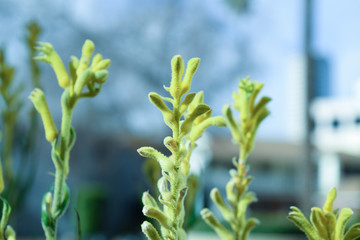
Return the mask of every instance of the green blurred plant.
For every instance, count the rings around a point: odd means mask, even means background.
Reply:
[[[314,206],[311,210],[310,223],[306,218],[301,211],[301,210],[296,207],[292,206],[288,218],[291,221],[300,229],[304,232],[309,240],[354,240],[360,238],[360,223],[355,224],[350,227],[347,231],[345,231],[346,225],[352,216],[354,212],[349,208],[343,208],[339,213],[338,209],[333,210],[333,203],[336,197],[337,193],[335,188],[332,188],[328,194],[325,202],[322,209]]]
[[[203,103],[203,92],[186,94],[190,89],[192,79],[199,65],[200,59],[196,58],[189,60],[185,74],[182,81],[181,79],[185,69],[182,57],[178,55],[173,57],[171,62],[172,72],[170,87],[165,87],[165,90],[169,92],[172,98],[167,97],[163,97],[153,91],[149,95],[149,99],[162,113],[165,123],[172,131],[172,136],[167,136],[164,140],[164,144],[171,152],[171,156],[166,156],[155,149],[151,147],[142,147],[138,149],[139,154],[144,157],[157,160],[162,170],[162,176],[157,183],[158,189],[160,193],[159,197],[160,205],[148,192],[144,192],[142,199],[144,205],[143,210],[144,215],[158,221],[161,226],[160,233],[150,222],[146,221],[142,224],[142,230],[148,239],[155,240],[165,239],[168,240],[181,240],[186,239],[186,233],[183,228],[184,218],[184,200],[188,190],[187,181],[189,174],[191,154],[196,145],[196,140],[200,138],[204,131],[211,125],[221,126],[225,126],[225,121],[221,116],[211,117],[211,112],[210,107]],[[167,105],[164,100],[172,105],[172,111]]]
[[[17,121],[19,114],[24,102],[20,95],[23,90],[24,82],[15,87],[14,79],[15,69],[6,63],[4,51],[0,49],[0,94],[3,100],[2,113],[1,117],[3,130],[3,139],[1,149],[1,156],[4,162],[4,180],[7,186],[3,194],[15,211],[22,204],[31,185],[35,176],[36,164],[33,163],[29,164],[29,157],[33,151],[37,129],[36,117],[34,113],[30,114],[30,125],[29,130],[24,132],[20,141],[14,140],[16,136]],[[27,25],[28,32],[26,38],[30,55],[30,61],[32,76],[31,78],[33,86],[38,86],[40,83],[40,75],[38,67],[32,58],[34,55],[34,47],[40,33],[40,27],[33,22]],[[15,169],[13,155],[15,150],[20,149],[19,166]],[[19,141],[21,144],[19,147]]]
[[[10,178],[6,180],[8,188],[6,188],[5,193],[14,210],[16,210],[22,205],[33,182],[35,177],[37,167],[37,158],[33,156],[35,155],[34,151],[36,143],[36,137],[38,129],[38,117],[35,109],[31,108],[29,112],[29,122],[30,122],[28,130],[24,133],[24,137],[22,138],[19,161],[19,166],[15,172],[10,174]],[[40,71],[37,62],[33,59],[35,56],[35,49],[36,43],[41,32],[41,29],[36,22],[30,22],[27,26],[26,42],[29,50],[29,62],[31,74],[31,79],[32,87],[40,87]],[[24,103],[24,100],[20,101]]]
[[[57,231],[57,224],[58,220],[65,211],[69,203],[70,193],[66,180],[69,173],[69,167],[70,151],[74,145],[76,136],[75,132],[71,126],[74,108],[80,98],[93,97],[97,95],[101,90],[102,84],[106,82],[108,75],[107,69],[110,64],[110,60],[102,58],[101,54],[95,54],[90,65],[91,58],[95,47],[92,41],[86,40],[82,48],[82,54],[80,60],[73,55],[69,64],[69,75],[61,59],[50,43],[40,43],[36,49],[42,52],[44,55],[38,56],[34,59],[49,63],[52,67],[56,75],[59,84],[64,90],[61,97],[62,117],[59,144],[58,143],[58,132],[47,104],[44,93],[39,89],[35,89],[31,94],[29,98],[33,103],[35,108],[41,116],[44,127],[46,139],[51,143],[52,147],[51,157],[55,166],[55,181],[53,186],[44,196],[42,202],[42,225],[47,239],[56,239]]]
[[[12,165],[13,161],[12,154],[14,142],[16,120],[22,105],[23,104],[19,98],[19,96],[22,90],[23,89],[21,85],[14,89],[13,88],[14,77],[15,69],[7,64],[5,61],[4,51],[0,49],[0,81],[1,79],[0,93],[4,103],[4,107],[2,109],[2,130],[3,134],[2,144],[1,155],[4,165],[3,175],[5,183],[9,183],[13,177],[13,172]]]
[[[257,200],[255,193],[247,191],[252,178],[247,175],[248,170],[247,159],[254,146],[255,137],[259,125],[269,114],[266,104],[271,100],[269,97],[263,97],[256,103],[256,98],[264,84],[249,80],[249,78],[240,79],[239,87],[239,91],[233,93],[234,104],[234,108],[240,112],[240,122],[234,119],[231,109],[228,105],[224,106],[223,111],[227,124],[231,131],[234,143],[239,146],[240,153],[238,159],[234,158],[233,163],[236,169],[230,169],[231,180],[226,184],[226,192],[227,200],[230,205],[226,204],[218,189],[214,188],[209,195],[211,199],[220,211],[224,218],[230,224],[232,232],[222,225],[209,209],[203,209],[201,214],[205,222],[214,229],[221,239],[228,240],[243,240],[247,239],[250,232],[258,223],[258,220],[254,218],[247,219],[246,214],[249,205]]]
[[[1,157],[4,162],[4,169],[2,169],[2,164],[0,164],[0,192],[5,197],[1,197],[2,205],[2,214],[0,222],[0,239],[15,239],[15,232],[8,224],[9,216],[11,211],[10,202],[16,210],[24,199],[29,188],[33,181],[35,165],[33,164],[25,166],[24,162],[25,156],[30,153],[35,141],[34,138],[36,136],[37,124],[32,117],[29,130],[26,134],[25,143],[21,149],[20,166],[15,172],[14,167],[13,154],[15,147],[16,126],[19,113],[23,105],[23,102],[20,97],[24,85],[20,84],[14,90],[14,79],[15,69],[6,63],[4,51],[0,49],[0,94],[3,100],[2,115],[2,125],[3,135],[1,153]],[[34,56],[34,47],[40,33],[40,28],[36,23],[32,22],[27,26],[28,32],[26,39],[30,52],[32,78],[33,86],[40,85],[40,76],[38,68],[32,57]]]

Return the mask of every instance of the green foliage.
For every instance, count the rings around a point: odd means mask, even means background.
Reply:
[[[340,211],[333,209],[333,203],[336,197],[336,189],[334,188],[328,193],[326,201],[322,209],[315,207],[311,209],[310,223],[306,218],[301,211],[296,207],[292,206],[288,218],[291,221],[300,229],[304,232],[309,240],[354,240],[360,238],[360,223],[354,224],[346,231],[345,230],[347,222],[348,222],[353,214],[353,211],[349,208],[345,208]]]
[[[11,212],[11,208],[9,204],[4,198],[0,198],[0,199],[2,203],[2,213],[0,223],[0,240],[14,240],[16,239],[16,235],[15,232],[9,224],[8,226],[8,220]]]
[[[231,109],[228,105],[224,106],[223,111],[227,124],[231,131],[234,143],[239,146],[240,152],[238,160],[233,159],[233,164],[235,168],[230,170],[231,179],[226,186],[226,195],[229,205],[225,202],[218,189],[212,189],[210,196],[211,199],[220,211],[225,220],[229,223],[232,231],[228,230],[214,215],[209,209],[204,209],[201,213],[204,221],[214,229],[221,239],[228,240],[243,240],[247,239],[250,232],[258,223],[258,220],[254,218],[246,219],[246,212],[249,205],[257,200],[255,194],[247,191],[252,178],[247,175],[247,158],[253,148],[257,129],[259,125],[269,114],[266,104],[272,99],[263,96],[256,104],[255,100],[264,83],[257,83],[246,78],[239,81],[239,91],[233,94],[234,102],[234,107],[239,113],[240,122],[234,119]]]
[[[31,94],[29,98],[40,115],[44,126],[46,139],[52,144],[52,159],[55,166],[55,179],[54,188],[45,194],[42,203],[42,225],[47,239],[56,239],[57,221],[66,210],[69,202],[70,191],[66,183],[66,179],[69,173],[69,167],[70,151],[74,145],[76,137],[75,132],[71,126],[73,111],[79,99],[86,97],[94,97],[100,92],[102,84],[106,82],[108,74],[107,69],[110,64],[110,59],[102,59],[101,54],[96,54],[92,59],[91,65],[90,61],[95,47],[92,41],[86,40],[83,46],[80,60],[73,56],[69,64],[69,75],[67,72],[61,59],[53,47],[50,43],[40,43],[36,49],[42,52],[45,55],[37,56],[36,59],[49,63],[52,67],[56,75],[59,85],[65,89],[61,97],[62,117],[60,135],[60,144],[58,144],[58,132],[47,104],[44,93],[39,89],[35,89]]]
[[[225,122],[222,117],[211,117],[211,112],[210,107],[203,103],[203,92],[186,94],[190,89],[192,78],[198,67],[200,59],[196,58],[189,60],[183,80],[181,78],[185,70],[184,63],[181,57],[178,55],[171,60],[172,76],[170,86],[165,88],[170,94],[172,98],[163,97],[156,93],[152,92],[148,95],[150,100],[161,112],[163,116],[165,124],[172,130],[172,136],[165,137],[164,144],[171,152],[171,156],[166,156],[155,149],[151,147],[143,147],[138,149],[139,154],[144,157],[157,160],[162,170],[162,176],[158,181],[157,185],[160,193],[159,197],[160,205],[148,192],[144,192],[142,200],[144,205],[143,211],[144,215],[157,220],[161,226],[160,232],[149,222],[145,221],[142,225],[142,229],[148,239],[155,240],[155,239],[180,240],[186,239],[186,234],[183,228],[184,218],[185,213],[184,208],[184,200],[188,191],[187,181],[189,174],[191,152],[196,146],[195,141],[200,138],[206,128],[212,125],[224,126]],[[167,106],[172,104],[172,110]]]
[[[4,164],[4,169],[2,169],[2,164],[0,164],[0,193],[8,199],[1,197],[3,211],[0,224],[0,239],[15,239],[15,231],[8,225],[8,220],[10,213],[10,205],[8,201],[14,205],[16,209],[22,202],[32,182],[34,174],[34,163],[27,168],[24,163],[24,159],[29,152],[34,143],[34,137],[36,133],[36,127],[31,117],[31,126],[28,132],[24,134],[25,144],[22,144],[20,161],[21,169],[16,172],[13,169],[13,160],[12,156],[15,148],[16,125],[18,116],[23,104],[23,100],[19,97],[23,89],[23,84],[19,84],[16,88],[14,82],[15,68],[6,63],[4,51],[1,48],[0,53],[0,94],[3,101],[3,105],[1,110],[2,130],[2,140],[1,157]],[[30,58],[32,58],[33,48],[40,32],[39,26],[35,23],[28,24],[28,34],[26,38],[30,53]],[[33,84],[40,84],[39,70],[33,60],[29,60],[31,61],[32,78]],[[7,186],[5,190],[5,185]]]

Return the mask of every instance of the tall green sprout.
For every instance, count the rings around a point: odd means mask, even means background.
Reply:
[[[153,91],[149,95],[149,99],[161,112],[163,116],[165,124],[172,130],[172,136],[165,137],[164,144],[172,154],[170,156],[166,156],[155,149],[151,147],[143,147],[138,149],[139,154],[144,157],[149,158],[156,159],[159,163],[162,170],[162,176],[157,183],[160,194],[158,197],[160,204],[148,192],[144,192],[142,199],[144,205],[143,210],[144,215],[157,220],[161,227],[159,232],[150,222],[146,221],[142,224],[142,230],[149,240],[182,240],[186,239],[186,234],[183,228],[184,218],[184,201],[188,189],[187,185],[187,181],[189,174],[191,154],[196,145],[196,140],[200,138],[204,131],[211,125],[224,126],[225,124],[224,120],[221,116],[211,117],[211,111],[208,105],[203,103],[203,92],[186,94],[190,89],[192,79],[199,65],[200,59],[196,58],[189,60],[185,74],[182,81],[181,79],[185,69],[182,57],[178,55],[173,57],[171,62],[172,72],[170,87],[165,87],[165,90],[169,92],[171,97],[163,97]],[[170,109],[165,102],[172,106]]]
[[[47,104],[44,93],[39,89],[35,89],[31,94],[29,98],[33,102],[35,109],[39,112],[44,126],[46,139],[51,143],[52,147],[51,155],[55,168],[55,181],[53,187],[44,195],[42,203],[42,224],[47,240],[56,239],[57,233],[57,224],[58,220],[65,211],[68,205],[70,196],[70,192],[66,182],[69,172],[70,151],[74,145],[76,136],[74,130],[71,126],[73,111],[77,103],[80,98],[94,97],[100,92],[102,85],[106,82],[108,75],[107,69],[110,64],[110,60],[102,58],[101,54],[95,54],[91,61],[95,46],[92,41],[86,40],[82,48],[82,54],[80,59],[73,56],[69,64],[69,75],[61,59],[50,43],[39,43],[37,49],[45,55],[37,56],[36,59],[50,64],[54,71],[59,84],[64,90],[61,99],[62,117],[60,135],[58,132]]]
[[[309,240],[354,240],[360,238],[360,223],[354,224],[346,231],[345,230],[346,225],[352,216],[354,212],[349,208],[345,208],[338,211],[338,209],[333,209],[333,203],[336,197],[337,193],[334,187],[328,194],[325,202],[322,209],[314,206],[311,210],[310,218],[310,222],[306,219],[301,210],[296,207],[292,206],[288,218],[291,221],[300,229],[304,232]]]
[[[30,122],[28,130],[24,131],[23,136],[21,140],[20,154],[18,166],[22,166],[14,170],[12,154],[14,153],[14,149],[19,148],[19,144],[15,141],[18,113],[25,100],[18,98],[23,89],[24,81],[16,91],[12,91],[11,84],[3,84],[4,89],[2,89],[1,94],[5,103],[5,108],[3,112],[3,125],[6,130],[4,134],[2,157],[4,158],[5,164],[5,182],[7,187],[5,190],[4,194],[15,211],[19,208],[25,199],[35,176],[36,165],[32,156],[34,149],[38,127],[36,109],[35,111],[32,107],[29,113],[29,122]],[[27,26],[26,42],[29,50],[29,62],[31,73],[31,82],[33,87],[40,87],[40,73],[39,68],[36,62],[33,58],[35,57],[35,48],[41,29],[35,22],[31,22]]]
[[[246,212],[249,205],[257,200],[255,194],[247,191],[252,178],[247,175],[248,168],[247,163],[248,157],[254,146],[255,137],[259,125],[269,114],[266,104],[272,99],[263,96],[257,103],[256,98],[263,86],[263,83],[259,83],[246,78],[240,80],[239,87],[239,91],[233,93],[234,103],[234,108],[241,113],[239,116],[240,122],[234,119],[231,109],[228,105],[224,106],[223,111],[227,124],[231,131],[234,143],[239,146],[239,158],[233,158],[233,164],[235,168],[230,170],[231,179],[226,186],[226,195],[229,205],[226,204],[218,189],[214,188],[210,194],[211,199],[220,211],[224,218],[230,224],[231,231],[218,221],[212,212],[208,209],[203,209],[201,214],[206,223],[214,229],[221,239],[226,240],[243,240],[247,239],[250,232],[258,223],[258,220],[254,218],[247,219]]]
[[[6,138],[3,145],[2,154],[3,159],[5,156],[7,160],[1,159],[5,164],[4,170],[3,165],[0,161],[0,194],[2,194],[5,188],[4,178],[7,176],[6,172],[9,167],[9,163],[12,161],[11,157],[11,153],[13,141],[12,136],[10,138],[9,134],[13,132],[15,125],[15,120],[19,111],[21,106],[17,98],[20,88],[12,92],[8,90],[13,81],[14,68],[6,64],[4,59],[4,55],[2,50],[0,50],[0,78],[1,82],[0,91],[6,105],[5,109],[2,109],[3,126],[3,130],[8,138]],[[0,196],[0,200],[2,203],[2,212],[0,222],[0,240],[15,240],[15,232],[10,225],[8,225],[9,216],[10,216],[11,209],[10,205],[6,199]],[[9,147],[11,149],[5,149],[5,147]]]

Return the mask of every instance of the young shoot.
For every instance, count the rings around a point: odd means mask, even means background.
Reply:
[[[230,224],[231,231],[222,224],[220,222],[209,209],[203,209],[201,213],[202,217],[207,224],[214,229],[221,239],[226,240],[246,240],[251,230],[258,224],[258,220],[254,218],[247,219],[246,212],[249,205],[257,200],[255,194],[247,191],[252,178],[247,175],[248,170],[247,161],[248,156],[253,149],[256,133],[259,125],[269,114],[266,104],[272,99],[263,96],[257,103],[256,98],[263,86],[263,83],[259,83],[246,78],[240,80],[238,92],[234,92],[233,96],[234,102],[234,107],[239,113],[239,121],[234,118],[231,109],[228,105],[224,106],[223,111],[227,124],[231,131],[234,143],[239,146],[239,158],[233,158],[233,164],[235,168],[230,170],[231,179],[226,186],[226,195],[229,206],[224,200],[218,189],[214,188],[209,195],[211,199],[220,211],[224,219]]]
[[[184,201],[188,189],[187,182],[189,174],[191,153],[196,145],[196,140],[200,138],[205,130],[210,126],[225,126],[225,121],[221,116],[211,117],[211,111],[209,106],[203,103],[203,93],[187,93],[190,89],[192,79],[198,67],[200,60],[199,58],[194,58],[188,61],[186,71],[181,56],[177,55],[171,60],[172,76],[170,86],[164,89],[169,92],[171,97],[164,97],[154,92],[149,93],[149,100],[161,111],[165,123],[172,131],[172,136],[165,137],[164,144],[171,152],[171,156],[166,156],[155,149],[151,147],[142,147],[138,149],[139,154],[144,157],[157,160],[162,170],[162,175],[157,184],[159,192],[158,201],[147,192],[143,192],[142,201],[144,205],[143,210],[144,215],[157,220],[161,227],[160,231],[155,228],[150,222],[146,221],[142,224],[142,230],[149,240],[186,240],[186,234],[183,228],[184,218],[185,213],[184,208]],[[185,70],[185,76],[181,78]]]
[[[333,203],[336,197],[337,193],[335,188],[332,188],[328,194],[325,202],[322,209],[318,207],[312,207],[310,217],[310,223],[306,218],[301,211],[301,210],[296,207],[292,206],[289,214],[288,219],[294,223],[298,228],[304,232],[309,240],[354,240],[360,238],[360,223],[355,224],[345,231],[346,225],[352,216],[354,212],[349,208],[344,208],[339,211],[338,209],[333,209]]]
[[[55,166],[55,181],[54,185],[44,196],[42,202],[42,224],[47,240],[56,239],[57,231],[57,223],[59,219],[65,211],[68,205],[70,197],[70,192],[66,182],[69,172],[70,151],[75,143],[75,131],[71,126],[73,111],[77,103],[80,98],[93,97],[99,93],[103,84],[106,82],[108,75],[107,69],[110,64],[110,60],[102,58],[101,54],[96,54],[92,57],[95,47],[92,41],[86,40],[82,48],[82,54],[80,59],[73,56],[69,64],[69,75],[61,59],[53,47],[50,43],[39,43],[37,49],[44,54],[36,57],[35,59],[49,63],[52,67],[56,75],[59,84],[64,90],[61,97],[62,117],[60,133],[57,129],[50,111],[44,94],[42,90],[38,89],[33,90],[29,98],[40,115],[43,123],[46,139],[51,143],[52,147],[51,157]]]

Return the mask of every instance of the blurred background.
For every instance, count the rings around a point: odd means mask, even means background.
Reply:
[[[32,90],[29,61],[29,51],[26,45],[26,26],[33,20],[42,28],[38,40],[52,43],[66,65],[72,55],[80,56],[83,42],[87,39],[94,40],[96,51],[112,61],[108,81],[97,98],[79,102],[75,110],[73,125],[77,133],[77,141],[71,153],[71,172],[68,180],[72,193],[71,203],[66,215],[61,218],[59,228],[62,239],[72,239],[76,229],[76,208],[79,212],[84,232],[91,239],[142,239],[139,226],[143,222],[141,193],[151,188],[144,174],[144,159],[137,154],[136,149],[148,145],[163,150],[162,141],[169,133],[160,113],[148,100],[147,94],[152,90],[166,96],[163,85],[169,85],[171,74],[170,59],[178,53],[186,61],[193,57],[201,57],[200,66],[193,80],[192,91],[205,91],[205,101],[213,110],[214,115],[221,115],[222,105],[232,103],[232,92],[237,90],[239,77],[251,76],[253,80],[264,82],[263,94],[273,99],[269,106],[271,114],[260,127],[254,151],[250,156],[250,173],[254,178],[250,188],[257,194],[259,201],[252,205],[250,214],[259,218],[262,224],[255,229],[253,238],[278,234],[286,239],[295,239],[298,232],[286,218],[290,205],[300,206],[307,215],[311,206],[321,206],[330,187],[337,187],[339,192],[335,205],[339,207],[351,207],[356,213],[360,206],[360,67],[359,20],[360,2],[327,0],[215,0],[211,1],[189,0],[172,1],[168,0],[106,0],[102,1],[88,0],[0,0],[0,48],[4,49],[6,61],[16,69],[14,86],[23,84],[24,88],[20,95],[23,103],[16,125],[15,146],[13,151],[15,166],[21,172],[26,167],[18,163],[20,156],[17,152],[25,130],[30,126],[28,113],[32,107],[27,98]],[[230,131],[225,128],[209,128],[201,142],[192,161],[193,173],[198,177],[195,209],[191,225],[193,239],[200,239],[203,232],[211,232],[200,219],[199,212],[205,206],[216,211],[209,198],[209,191],[215,186],[223,191],[229,176],[228,171],[231,167],[231,159],[239,153],[237,147],[232,145]],[[23,202],[11,217],[18,235],[24,237],[43,237],[40,221],[40,206],[42,196],[52,185],[54,168],[50,156],[51,147],[45,139],[41,125],[37,132],[32,156],[27,159],[26,165],[34,168],[32,184]],[[61,119],[60,95],[62,91],[50,66],[40,62],[41,84],[58,127]]]

